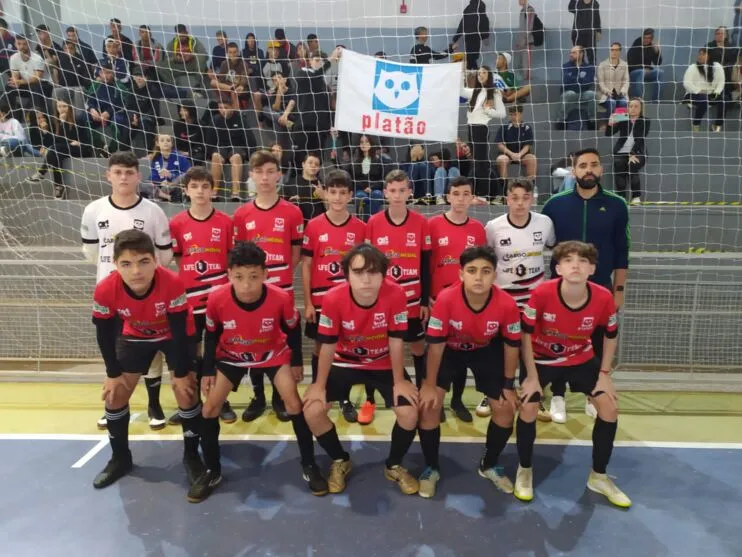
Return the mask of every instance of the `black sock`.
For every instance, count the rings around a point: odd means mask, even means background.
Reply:
[[[439,425],[433,429],[425,430],[427,429],[418,428],[421,449],[424,456],[426,466],[430,467],[436,470],[439,470],[439,452],[441,431]]]
[[[426,359],[425,354],[421,355],[422,356],[413,355],[413,362],[415,373],[415,383],[419,390],[421,386],[425,377],[426,373],[425,364],[426,366]]]
[[[343,448],[337,434],[334,424],[329,431],[321,435],[316,437],[319,444],[332,460],[349,460],[350,456]]]
[[[463,406],[462,396],[465,388],[467,373],[467,367],[461,367],[463,368],[455,372],[452,383],[451,407],[458,407]]]
[[[314,441],[313,436],[304,417],[303,413],[290,416],[300,453],[301,463],[303,466],[315,463],[314,452]]]
[[[261,369],[253,369],[249,371],[250,378],[254,393],[254,398],[265,401],[265,396],[264,373]]]
[[[553,381],[551,384],[551,388],[552,396],[564,397],[566,393],[566,382],[561,380],[557,381]]]
[[[376,389],[372,386],[368,384],[365,385],[366,399],[367,401],[373,403],[375,402],[374,394]]]
[[[312,383],[315,383],[317,378],[318,370],[318,355],[314,354],[312,354],[311,359],[311,367],[312,379]]]
[[[158,407],[160,404],[160,399],[161,377],[151,378],[145,377],[144,379],[147,392],[148,396],[148,402],[149,406]]]
[[[284,409],[285,407],[282,399],[275,385],[273,385],[272,400],[272,404],[273,408]]]
[[[520,466],[524,468],[530,468],[532,464],[533,449],[536,437],[536,422],[525,422],[519,417],[517,421],[516,436],[516,442]]]
[[[497,465],[498,459],[505,447],[509,438],[513,431],[513,427],[504,428],[496,424],[490,420],[487,431],[485,453],[480,464],[480,469],[485,470],[491,468]]]
[[[608,422],[604,421],[598,416],[595,421],[592,434],[593,448],[592,459],[593,457],[593,469],[596,473],[605,474],[612,452],[617,429],[617,422]]]
[[[201,425],[200,442],[206,468],[218,474],[221,474],[220,449],[219,440],[220,426],[219,417],[214,418],[202,418]]]
[[[391,468],[396,465],[400,465],[404,457],[408,451],[417,433],[417,429],[408,430],[404,429],[395,421],[391,436],[391,445],[389,455],[386,461],[386,467]]]
[[[113,458],[125,461],[131,461],[131,453],[129,449],[128,438],[129,423],[130,417],[129,406],[127,405],[118,409],[105,409],[105,414],[107,422],[107,428],[109,436],[109,440],[113,454]]]
[[[184,442],[184,454],[190,456],[197,455],[199,446],[202,417],[201,413],[202,407],[200,401],[196,405],[188,409],[179,408],[179,413],[182,419],[182,426]]]

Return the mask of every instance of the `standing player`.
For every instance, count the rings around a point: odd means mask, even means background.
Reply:
[[[545,264],[544,251],[555,244],[553,223],[548,217],[530,210],[534,202],[532,182],[524,179],[510,180],[507,189],[507,213],[488,222],[485,228],[487,236],[487,244],[494,249],[497,257],[496,284],[514,298],[521,311],[527,302],[532,291],[545,280]],[[477,416],[490,416],[490,405],[484,399],[476,410]],[[544,410],[540,410],[539,419],[548,421],[551,416]],[[520,365],[520,382],[524,381],[526,376],[525,366]]]
[[[415,372],[415,382],[419,387],[425,374],[425,346],[424,341],[425,331],[423,325],[429,315],[430,267],[431,242],[427,219],[419,213],[409,210],[406,205],[412,193],[408,176],[403,170],[393,170],[385,177],[384,194],[389,206],[387,210],[377,213],[369,219],[367,229],[367,242],[381,250],[389,260],[388,277],[404,289],[407,301],[408,323],[405,341],[410,344]],[[363,405],[359,414],[359,423],[366,424],[372,422],[375,411],[373,388],[367,388],[367,400]]]
[[[625,508],[631,507],[631,501],[605,473],[612,453],[617,427],[618,412],[617,395],[610,374],[617,343],[618,326],[615,301],[609,289],[587,281],[595,273],[598,254],[594,246],[577,241],[568,241],[556,245],[552,256],[556,264],[556,271],[560,278],[547,281],[535,289],[523,311],[523,355],[529,379],[523,387],[521,400],[523,404],[519,417],[517,442],[520,464],[516,478],[515,497],[529,502],[533,497],[531,460],[536,433],[535,423],[536,405],[531,397],[538,399],[542,388],[557,380],[569,383],[570,389],[588,396],[597,410],[592,436],[593,441],[592,468],[587,484],[588,489],[607,497],[612,504]],[[591,338],[596,330],[601,330],[603,348],[601,360],[596,357]],[[539,385],[529,378],[538,376]]]
[[[196,166],[189,169],[184,176],[183,187],[190,201],[190,208],[175,215],[170,222],[170,229],[173,243],[173,249],[180,275],[185,284],[188,301],[194,315],[198,348],[196,373],[200,378],[201,350],[201,343],[205,329],[205,316],[207,299],[209,294],[228,281],[227,274],[227,255],[232,246],[232,222],[230,216],[213,208],[214,178],[205,168]],[[238,418],[226,400],[220,412],[221,419],[226,423],[233,423]]]
[[[321,345],[317,340],[317,326],[324,296],[333,287],[346,281],[341,266],[343,256],[354,246],[365,241],[366,224],[349,213],[348,204],[353,199],[353,189],[352,180],[345,170],[332,170],[327,175],[323,187],[323,194],[327,207],[327,212],[310,220],[305,229],[302,247],[302,282],[305,304],[305,335],[316,342],[311,361],[312,381],[316,381],[319,350]],[[349,422],[357,422],[357,413],[347,395],[341,402],[341,408],[344,418]]]
[[[194,326],[183,283],[176,274],[156,264],[155,247],[151,237],[141,231],[132,229],[119,232],[114,240],[112,257],[116,270],[101,280],[96,287],[94,294],[93,315],[98,345],[106,367],[106,378],[103,389],[108,434],[113,455],[103,471],[96,476],[92,485],[98,489],[110,485],[128,473],[132,467],[132,458],[128,443],[129,414],[129,401],[141,374],[146,373],[158,351],[164,353],[169,367],[173,373],[173,389],[182,419],[184,442],[184,463],[190,483],[203,474],[204,466],[198,453],[199,435],[201,428],[201,406],[197,392],[195,374],[192,370],[195,355]]]
[[[288,292],[266,282],[266,253],[253,242],[238,242],[229,254],[229,284],[223,286],[209,296],[206,314],[207,333],[203,369],[202,389],[206,397],[203,409],[202,449],[207,470],[192,486],[188,496],[188,501],[196,503],[204,500],[222,480],[219,441],[219,412],[231,391],[237,388],[248,369],[261,369],[270,379],[284,401],[292,423],[300,452],[304,478],[313,494],[319,496],[328,492],[327,482],[314,461],[313,439],[302,412],[302,403],[297,390],[297,383],[303,376],[300,317]]]
[[[455,177],[448,185],[447,198],[450,208],[447,212],[435,216],[429,219],[428,224],[430,233],[432,250],[430,271],[432,279],[430,300],[431,312],[438,294],[445,288],[459,281],[460,270],[459,257],[466,248],[483,245],[486,239],[484,227],[478,220],[470,218],[469,209],[474,200],[472,180],[466,177]],[[465,386],[467,371],[465,367],[460,369],[460,373],[453,378],[453,388],[450,405],[457,418],[465,422],[472,422],[472,415],[464,405],[462,399]],[[441,405],[441,421],[445,421],[445,414]]]
[[[234,241],[253,241],[266,252],[267,282],[285,290],[294,303],[293,282],[293,272],[300,259],[300,252],[303,235],[303,217],[300,209],[295,205],[279,197],[277,186],[281,177],[279,163],[272,153],[266,150],[259,150],[252,155],[249,162],[250,176],[256,187],[256,198],[235,211],[233,218]],[[264,385],[264,374],[259,368],[249,372],[254,391],[254,397],[242,415],[243,421],[250,422],[262,415],[266,408]],[[289,417],[285,410],[283,402],[274,388],[272,400],[272,407],[281,421],[288,421]]]
[[[499,456],[505,447],[513,429],[513,421],[518,402],[514,387],[515,370],[518,362],[520,339],[520,312],[514,300],[495,285],[496,256],[490,247],[467,247],[460,256],[459,274],[461,282],[444,289],[439,295],[432,310],[427,331],[428,350],[426,379],[420,392],[421,410],[419,429],[421,446],[426,462],[426,468],[420,477],[420,495],[427,498],[433,497],[440,477],[439,467],[440,423],[437,408],[453,380],[462,370],[471,369],[474,376],[476,389],[485,395],[492,409],[493,416],[487,430],[485,453],[480,462],[479,474],[488,479],[502,492],[513,493],[513,484],[506,476],[502,467],[497,466]]]
[[[389,263],[383,253],[371,245],[362,244],[355,247],[343,257],[342,267],[348,283],[335,287],[326,294],[318,327],[318,340],[322,345],[319,356],[317,380],[306,390],[304,398],[304,414],[312,432],[332,460],[328,481],[329,493],[344,492],[347,477],[352,467],[349,454],[342,447],[334,425],[327,415],[327,403],[342,399],[354,384],[370,385],[379,390],[386,402],[393,406],[396,418],[391,437],[391,446],[384,472],[386,478],[397,483],[403,494],[415,494],[418,490],[418,480],[400,465],[415,437],[418,418],[417,406],[418,394],[404,367],[404,339],[407,326],[406,298],[402,288],[384,277]]]
[[[106,176],[112,187],[112,195],[100,198],[88,204],[83,213],[81,224],[81,234],[84,252],[88,260],[97,264],[97,275],[96,282],[99,283],[115,269],[113,257],[113,246],[116,235],[123,230],[134,229],[142,231],[149,235],[155,244],[157,261],[166,267],[172,258],[170,231],[167,217],[161,208],[153,202],[140,196],[137,190],[141,180],[139,169],[139,161],[133,152],[116,152],[109,158]],[[166,422],[159,400],[162,370],[162,354],[157,354],[152,362],[152,367],[144,378],[148,396],[148,414],[150,427],[154,430],[165,428]],[[98,422],[98,429],[106,429],[106,419],[104,415]]]

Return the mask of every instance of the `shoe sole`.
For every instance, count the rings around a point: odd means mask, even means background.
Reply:
[[[480,411],[478,408],[475,412],[476,416],[484,418],[485,417],[490,417],[491,415],[491,409],[488,409],[488,411]]]
[[[520,493],[516,490],[514,490],[513,494],[515,498],[523,502],[531,502],[533,499],[533,494],[529,495],[531,496],[524,495]]]
[[[247,416],[247,417],[243,415],[241,419],[245,422],[249,423],[256,420],[261,417],[264,413],[264,411],[254,416]]]
[[[369,425],[373,422],[373,418],[372,418],[369,420],[363,420],[359,418],[357,421],[358,424],[363,425]]]
[[[133,465],[130,465],[128,469],[117,477],[116,478],[101,484],[96,484],[94,481],[93,485],[94,489],[103,489],[110,486],[114,484],[124,477],[130,474],[133,468]]]
[[[624,509],[629,509],[632,505],[631,501],[628,505],[616,502],[607,495],[598,489],[593,487],[588,483],[587,488],[594,493],[598,494],[604,497],[613,505],[619,508]]]
[[[405,488],[399,481],[399,480],[390,475],[385,468],[384,474],[386,479],[393,482],[397,484],[401,492],[406,495],[413,495],[419,493],[419,485],[412,490],[411,488]]]
[[[233,417],[228,418],[220,417],[221,421],[226,424],[231,424],[236,422],[237,421],[237,417],[235,416],[235,417],[231,418]]]
[[[329,486],[328,489],[326,489],[321,491],[317,491],[313,490],[310,487],[310,493],[314,496],[321,497],[327,495],[329,492]],[[302,477],[305,482],[309,482],[309,478],[306,475],[302,474]]]
[[[567,421],[567,419],[556,419],[552,416],[551,420],[553,423],[560,424],[565,424]]]
[[[158,420],[156,421],[150,420],[149,423],[150,430],[157,431],[161,430],[165,428],[167,424],[167,420]]]
[[[102,431],[107,430],[107,424],[105,424],[97,423],[97,429]]]

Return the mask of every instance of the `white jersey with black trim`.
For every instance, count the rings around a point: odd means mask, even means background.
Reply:
[[[545,280],[545,269],[544,254],[545,248],[553,246],[555,242],[554,224],[549,217],[540,213],[530,212],[527,222],[522,226],[517,226],[510,221],[507,213],[488,222],[485,227],[487,244],[495,250],[497,257],[496,284],[511,295],[521,309],[528,300],[533,289]]]
[[[81,236],[83,244],[98,244],[97,276],[96,283],[100,281],[111,273],[115,268],[113,261],[113,245],[116,234],[124,230],[135,229],[145,232],[152,238],[157,250],[171,250],[171,239],[168,219],[161,207],[149,200],[141,197],[135,204],[127,208],[122,208],[115,205],[110,196],[94,200],[85,207],[81,223]]]

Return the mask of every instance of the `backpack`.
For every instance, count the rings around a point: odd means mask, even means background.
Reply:
[[[537,13],[534,12],[534,16],[532,29],[533,45],[536,46],[542,46],[544,43],[544,35],[545,35],[543,23]]]

